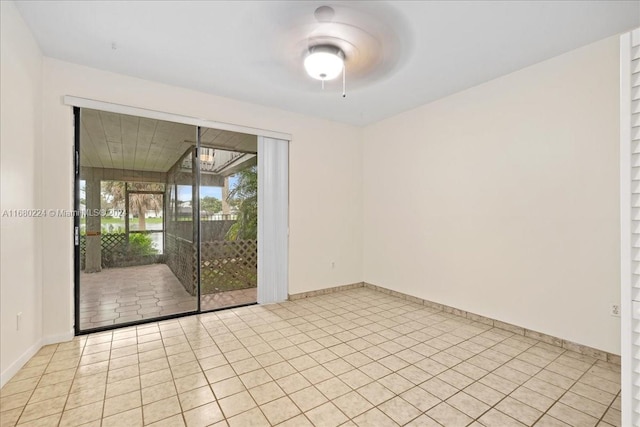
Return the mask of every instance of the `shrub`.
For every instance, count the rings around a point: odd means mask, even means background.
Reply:
[[[157,254],[157,250],[153,246],[153,242],[150,236],[146,234],[140,233],[131,233],[129,236],[129,255],[140,256]]]

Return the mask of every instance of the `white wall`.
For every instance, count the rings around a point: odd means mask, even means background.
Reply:
[[[290,294],[362,281],[362,280],[616,353],[619,349],[619,319],[608,316],[608,304],[619,301],[618,196],[618,51],[616,38],[605,40],[362,129],[71,64],[43,57],[12,2],[1,2],[1,209],[21,208],[72,209],[72,109],[62,103],[65,94],[293,134],[290,150]],[[69,336],[73,325],[73,276],[71,219],[2,219],[0,309],[0,367],[3,382],[41,343]],[[23,312],[22,330],[15,331],[15,314]]]
[[[615,36],[369,126],[364,131],[363,159],[364,179],[364,279],[368,282],[618,354],[620,350],[620,319],[609,316],[609,303],[619,302],[619,174],[618,157],[619,107],[618,40]]]
[[[0,211],[19,209],[39,208],[40,168],[39,150],[41,139],[42,53],[13,3],[2,1],[0,5],[0,94],[0,189]],[[6,382],[39,347],[42,339],[42,307],[41,244],[39,232],[42,224],[47,219],[10,217],[3,215],[0,219],[1,236],[0,263],[0,386]],[[22,312],[22,321],[18,332],[16,318],[18,312]]]
[[[43,204],[48,208],[68,209],[72,207],[72,174],[71,149],[73,140],[71,108],[62,104],[62,96],[70,95],[229,123],[289,133],[294,137],[290,145],[290,187],[289,294],[362,281],[361,129],[355,127],[161,84],[89,68],[45,57],[44,74],[43,132],[45,136],[44,155],[47,160],[43,166]],[[57,335],[69,331],[72,326],[73,277],[72,262],[72,221],[67,218],[47,222],[43,231],[44,249],[45,304],[44,309],[45,335]],[[335,269],[330,268],[334,259]]]

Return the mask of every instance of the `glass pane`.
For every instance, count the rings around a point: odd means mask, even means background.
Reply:
[[[201,129],[200,180],[201,276],[201,310],[208,310],[257,302],[257,137],[248,135],[211,129]]]
[[[163,194],[154,193],[133,192],[128,193],[129,199],[129,231],[163,231],[163,212],[164,208],[163,201]]]
[[[129,245],[135,244],[140,247],[140,252],[147,254],[163,254],[164,242],[164,213],[163,194],[153,193],[131,192],[129,195]]]
[[[193,209],[194,194],[196,190],[196,178],[192,160],[195,147],[191,147],[167,172],[167,193],[165,198],[167,205],[167,209],[172,212],[166,217],[164,225],[165,229],[165,251],[167,264],[177,277],[187,291],[194,297],[194,301],[197,306],[198,280],[197,261],[198,257],[197,244],[197,211]]]
[[[121,234],[125,233],[125,190],[125,183],[121,181],[101,181],[101,204],[104,214],[101,218],[101,233],[104,235],[117,234]]]
[[[182,193],[193,193],[196,181],[191,163],[182,164],[194,151],[197,127],[87,109],[81,109],[80,160],[80,207],[84,214],[80,220],[81,232],[79,328],[83,330],[114,326],[197,310],[197,246],[194,237],[194,220],[181,222],[180,237],[176,235],[175,227],[178,208],[177,187],[182,188]],[[190,208],[190,198],[182,208]]]

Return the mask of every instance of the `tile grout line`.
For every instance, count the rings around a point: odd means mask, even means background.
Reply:
[[[181,329],[179,335],[170,334],[165,338],[159,322],[142,325],[145,329],[155,327],[157,331],[171,377],[172,383],[175,389],[182,420],[187,422],[177,388],[174,367],[170,364],[165,339],[179,337],[185,341],[175,340],[174,346],[188,344],[188,350],[194,357],[200,373],[205,376],[208,388],[211,392],[224,420],[230,420],[224,414],[211,384],[206,376],[201,360],[207,356],[199,356],[198,349],[214,347],[233,371],[254,404],[251,408],[234,415],[235,417],[253,410],[257,407],[264,418],[268,420],[262,406],[282,398],[282,396],[259,405],[242,380],[240,376],[263,369],[272,383],[279,387],[277,380],[269,372],[267,368],[276,364],[286,362],[293,367],[294,372],[281,378],[297,374],[307,378],[302,372],[318,366],[323,367],[328,362],[321,362],[313,355],[322,351],[328,351],[337,359],[351,367],[351,369],[338,375],[332,370],[327,370],[332,375],[323,381],[309,380],[309,386],[302,389],[312,388],[320,393],[328,401],[303,412],[296,402],[291,399],[291,394],[285,391],[284,396],[290,400],[300,413],[279,422],[286,422],[301,415],[308,421],[307,413],[317,407],[330,403],[335,405],[334,399],[353,392],[374,406],[352,417],[345,415],[350,422],[362,415],[375,409],[390,417],[380,406],[397,397],[419,411],[419,415],[406,422],[410,422],[422,416],[429,417],[426,413],[434,407],[446,402],[449,406],[448,400],[466,390],[474,384],[479,383],[490,389],[502,394],[501,391],[479,382],[484,378],[492,374],[503,380],[513,382],[516,387],[493,404],[488,404],[489,408],[472,419],[478,422],[480,418],[493,409],[510,418],[517,419],[497,409],[498,405],[509,397],[528,407],[527,403],[510,396],[521,387],[530,390],[525,384],[545,370],[560,358],[574,351],[558,346],[558,353],[547,348],[546,345],[557,347],[538,339],[519,334],[469,318],[464,317],[442,310],[436,311],[432,308],[392,295],[386,295],[380,298],[368,298],[354,307],[353,312],[359,314],[350,316],[348,298],[331,297],[327,295],[316,301],[307,301],[312,304],[294,304],[288,303],[278,304],[281,309],[273,310],[262,307],[262,310],[230,310],[227,316],[207,315],[172,320],[167,325],[173,324],[166,331]],[[421,385],[451,370],[472,382],[461,388],[449,385],[456,391],[445,399],[440,399],[437,395],[438,403],[424,412],[402,397],[403,393],[418,387],[428,393]],[[557,386],[546,379],[536,378],[546,384],[561,388],[562,392],[544,412],[534,422],[539,422],[555,406],[562,398],[596,366],[616,372],[613,368],[606,368],[611,362],[604,361],[606,366],[599,366],[598,359],[577,353],[581,357],[566,356],[577,361],[585,362],[592,360],[586,369],[575,379],[566,377],[560,373],[549,370],[549,374],[570,380],[571,384],[567,387]],[[370,382],[357,388],[347,383],[349,391],[330,399],[317,388],[319,384],[334,379],[341,380],[339,375],[357,371],[366,376]],[[106,405],[109,376],[115,360],[129,356],[118,351],[119,357],[113,358],[115,350],[129,346],[113,347],[118,340],[113,331],[109,331],[110,339],[106,366],[105,389],[103,393],[101,419],[104,420]],[[220,344],[229,343],[228,349],[238,344],[237,350],[243,349],[249,356],[235,361],[253,360],[259,366],[241,374],[233,366],[228,357],[228,353],[237,349],[222,351]],[[376,383],[391,393],[391,397],[377,404],[371,402],[359,392],[364,386]],[[83,339],[69,388],[58,423],[61,424],[71,396],[71,390],[78,377],[83,355],[92,339]],[[481,356],[497,365],[480,377],[469,377],[462,371],[455,370],[462,365],[468,364],[483,371],[487,365],[474,363],[477,356]],[[29,398],[21,410],[16,422],[21,418],[29,402],[43,380],[58,351],[64,351],[56,344],[46,365],[29,394]],[[408,389],[397,393],[387,388],[380,380],[395,375],[411,383]],[[141,362],[140,338],[138,327],[134,327],[139,389],[141,404],[140,409],[144,420],[140,366]],[[409,367],[414,367],[424,372],[429,378],[417,384],[399,372]],[[372,377],[363,368],[373,363],[380,364],[390,371],[380,378]],[[289,344],[284,347],[274,347],[262,336],[272,331],[277,333]],[[445,369],[433,375],[415,364],[424,360],[431,360]],[[290,364],[291,360],[304,356],[314,361],[314,366],[303,369]],[[528,374],[534,370],[522,371],[515,367],[506,366],[515,359],[538,369],[534,375]],[[281,358],[281,362],[265,364],[259,357],[268,353],[273,353]],[[519,357],[531,351],[534,347],[549,353],[534,352],[530,354],[541,360],[533,363]],[[521,383],[521,375],[515,375],[516,381],[505,375],[510,373],[497,373],[503,366],[513,370],[513,374],[520,373],[528,379]],[[503,361],[482,355],[489,349],[509,358]],[[388,365],[379,361],[392,356],[406,366],[399,368],[394,363]],[[620,394],[619,389],[599,419],[601,423]],[[303,354],[292,358],[280,354],[287,349],[295,349]],[[436,351],[427,355],[413,349],[419,345],[424,345]],[[399,355],[407,350],[413,351],[421,357],[417,361],[407,352],[407,359]],[[347,346],[353,353],[334,352],[333,347]],[[270,351],[258,353],[253,347],[266,344]],[[481,341],[475,339],[498,329],[504,333],[494,332],[494,336],[485,338]],[[277,328],[265,329],[269,322],[282,322]],[[376,348],[385,352],[385,356],[365,351]],[[609,374],[600,373],[594,374],[596,378],[609,379]],[[428,341],[439,340],[443,348],[436,347]],[[591,415],[578,409],[567,403],[570,408],[586,415]],[[366,340],[367,337],[375,338],[377,336],[384,341]],[[507,340],[512,340],[523,345],[511,345]],[[414,334],[427,330],[421,338]],[[159,422],[175,416],[175,414],[153,422]],[[439,355],[454,359],[432,358]],[[206,333],[206,338],[199,336],[200,332]],[[178,351],[173,357],[187,352]],[[508,347],[519,352],[506,351]],[[411,339],[416,342],[401,340],[403,338]],[[96,361],[86,366],[101,363]],[[474,346],[463,346],[469,342]],[[501,345],[507,346],[504,350],[500,349]],[[537,364],[544,361],[544,367]],[[585,400],[592,400],[580,394]],[[97,338],[106,334],[96,334]],[[359,361],[358,356],[366,358]],[[207,402],[192,409],[208,404]],[[251,339],[260,339],[262,343]],[[315,349],[312,343],[320,347]],[[572,363],[567,359],[568,367]],[[467,416],[467,412],[459,411]],[[554,358],[547,359],[548,355]],[[214,325],[219,322],[219,327]],[[460,353],[453,350],[459,349]],[[153,342],[157,340],[144,341]],[[334,342],[328,339],[333,338]]]
[[[583,377],[595,366],[600,359],[593,357],[587,356],[580,353],[577,353],[583,356],[592,358],[594,360],[591,364],[590,368],[585,371],[578,379],[574,380],[570,378],[565,377],[563,375],[555,373],[557,374],[555,375],[560,375],[566,378],[573,381],[572,385],[563,392],[558,399],[556,399],[552,405],[545,411],[543,413],[536,421],[534,424],[538,422],[548,411],[551,408],[557,403],[559,403],[563,396],[570,391],[570,388],[574,386]],[[552,360],[543,367],[539,369],[538,373],[544,370],[562,355],[566,353],[569,350],[563,347],[555,346],[553,347],[558,347],[558,348],[563,351],[560,353]],[[508,397],[514,392],[512,391],[512,392],[507,394],[500,400],[494,405],[492,406],[488,409],[482,414],[473,421],[478,421],[481,416],[482,416],[494,408],[502,401]],[[484,323],[473,320],[465,316],[460,316],[454,313],[450,313],[444,310],[441,310],[437,313],[443,312],[449,314],[453,316],[460,317],[467,319],[474,323],[484,324]],[[517,334],[513,332],[507,330],[508,333],[509,331],[512,335],[509,337],[507,337],[499,342],[498,342],[491,347],[488,348],[492,348],[501,343],[507,339],[514,337],[517,337],[522,336],[519,334]],[[539,339],[528,337],[525,336],[527,335],[522,335],[524,337],[529,339],[533,339],[539,343],[544,343],[548,345],[553,345]],[[477,380],[474,380],[472,384],[479,381],[481,379],[485,377],[496,370],[500,368],[499,367],[494,369],[494,370],[489,372],[485,375]],[[610,402],[609,407],[605,411],[601,417],[600,420],[601,422],[602,418],[606,415],[606,413],[615,400],[615,396],[614,399]],[[454,396],[458,394],[462,391],[469,387],[470,386],[468,386],[463,389],[457,390],[459,391],[445,400],[441,401],[444,402]],[[503,363],[502,363],[500,367],[505,366],[509,361],[514,360],[518,357],[517,356],[513,356],[510,360]],[[517,355],[519,355],[524,353],[529,349],[533,347],[537,346],[537,342],[536,344],[530,346],[528,349],[524,350]],[[494,325],[488,331],[492,329],[496,329],[505,330]],[[583,413],[584,415],[585,413],[584,412],[569,405],[567,405],[573,409]],[[457,366],[462,363],[464,360],[459,363],[459,364],[455,365],[448,369],[447,370],[451,370],[456,366]],[[446,351],[446,349],[445,349],[433,354],[438,354]],[[525,384],[521,384],[517,386],[520,387],[524,387],[529,388],[523,385]],[[505,378],[498,374],[495,375],[497,375],[504,379],[508,380],[509,379]],[[609,363],[611,362],[604,361],[603,362]],[[529,377],[534,378],[534,375]],[[521,421],[516,419],[516,421],[520,422]],[[540,381],[544,381],[546,384],[547,382],[543,380]],[[459,345],[461,343],[459,343],[455,345]],[[555,386],[554,384],[548,383],[550,384]],[[524,404],[528,406],[530,406],[525,403]],[[506,414],[504,415],[508,416],[510,415]],[[438,374],[439,376],[442,372]],[[558,387],[561,388],[565,388],[563,387]],[[514,399],[519,401],[520,402],[518,399]],[[468,341],[469,339],[465,340]],[[436,376],[433,377],[437,377],[437,374]],[[472,378],[469,379],[473,380]],[[498,391],[499,393],[499,390],[495,390]],[[617,393],[620,394],[620,392]],[[406,298],[401,298],[404,299]],[[451,332],[450,330],[449,333]],[[518,338],[513,338],[516,339]],[[430,355],[429,358],[431,357]],[[471,363],[473,362],[468,362]],[[445,372],[447,371],[442,371]],[[469,414],[464,414],[467,415]]]
[[[473,421],[477,421],[482,424],[479,419],[487,413],[493,409],[495,409],[501,413],[513,419],[518,422],[522,422],[521,421],[501,411],[496,408],[499,403],[503,401],[508,397],[510,397],[513,392],[507,393],[503,393],[499,390],[487,385],[480,383],[487,387],[501,394],[505,395],[493,405],[486,405],[490,407],[476,417],[472,417]],[[522,351],[516,355],[511,357],[508,361],[506,361],[499,366],[494,369],[476,380],[469,378],[474,381],[469,385],[462,389],[458,390],[459,391],[442,402],[444,402],[454,396],[462,392],[475,383],[479,382],[481,379],[486,377],[501,367],[506,366],[507,363],[513,360],[516,360],[519,355],[523,354],[531,348],[536,346],[538,344],[535,344]],[[505,337],[502,341],[497,342],[492,346],[486,349],[492,349],[498,345],[502,343],[508,339],[519,335],[514,334],[509,337]],[[564,353],[564,351],[557,355],[552,361],[548,363],[545,367],[550,365],[554,361]],[[505,380],[512,382],[512,381],[496,373],[494,374]],[[519,384],[515,383],[518,387],[516,389],[520,387],[525,387],[524,384]],[[540,368],[536,374],[540,372],[546,368]],[[509,355],[499,351],[500,350],[495,350],[502,354]],[[471,395],[474,399],[480,400],[474,397],[476,396]],[[461,363],[449,369],[452,369],[462,363]],[[461,411],[459,411],[468,416],[469,415]],[[519,372],[517,369],[511,368]],[[535,376],[529,376],[532,378]],[[460,410],[458,409],[454,407],[455,409]],[[472,362],[468,362],[472,364]],[[527,375],[529,374],[523,373]],[[495,327],[491,328],[494,329]],[[509,344],[504,344],[507,345]]]
[[[56,348],[52,353],[51,356],[50,360],[46,363],[46,366],[42,373],[39,377],[37,382],[35,386],[31,392],[29,396],[29,398],[23,407],[18,418],[16,420],[15,424],[16,426],[22,417],[29,403],[29,402],[33,396],[46,372],[46,370],[51,363],[51,362],[59,344],[55,344]],[[38,419],[39,419],[43,417],[39,417]]]
[[[452,344],[448,342],[446,342],[452,345],[447,348],[447,349],[440,350],[437,352],[432,354],[431,356],[425,357],[424,356],[422,360],[429,358],[434,355],[439,354],[446,352],[446,350],[450,348],[458,345],[464,342],[468,341],[474,337],[480,335],[485,332],[489,331],[492,329],[496,329],[493,327],[489,327],[491,328],[487,329],[480,334],[477,334],[472,337],[465,339],[462,341],[456,344]],[[373,408],[377,408],[381,405],[389,401],[395,399],[393,398],[398,397],[405,401],[401,396],[400,394],[397,394],[391,391],[395,396],[388,399],[374,406]],[[450,367],[436,375],[431,375],[431,378],[435,378],[442,373],[447,372],[445,371],[453,370],[454,367],[466,361],[462,359],[459,363]],[[397,370],[395,371],[392,370],[391,373],[388,374],[380,378],[374,380],[374,382],[376,382],[383,378],[385,378],[394,374],[402,376],[403,375],[397,374]],[[422,411],[418,408],[416,408],[420,413],[419,415],[412,419],[407,422],[409,422],[423,415],[427,415],[426,414],[427,411]],[[398,338],[404,336],[408,337],[408,335],[416,331],[415,330],[409,333],[400,334],[399,336],[394,339],[390,339],[387,341],[393,341]],[[495,343],[494,346],[498,344],[505,340],[514,336],[513,332],[512,335],[507,337],[505,336],[502,340]],[[447,332],[445,331],[440,331],[443,332],[439,335],[433,337],[430,339],[435,339],[447,333],[451,333],[452,331]],[[411,383],[413,384],[411,388],[420,387],[421,383],[422,384],[430,380],[426,380],[419,384]],[[444,323],[450,320],[454,320],[445,315],[446,319],[439,322],[437,323]],[[438,312],[434,313],[430,313],[429,317],[438,315],[442,315]],[[470,325],[471,325],[475,323],[480,323],[471,320],[465,324]],[[401,358],[405,363],[408,363],[408,366],[412,366],[416,364],[410,363]],[[412,320],[406,320],[405,322],[401,323],[400,322],[397,326],[410,322]],[[405,347],[405,349],[410,349],[420,344],[415,344],[414,346],[410,347]],[[446,403],[447,398],[446,400],[439,399],[441,404],[442,403]],[[357,392],[357,389],[352,389],[352,391],[358,393],[359,396],[361,394]],[[353,418],[346,416],[349,420],[353,421]],[[360,370],[359,368],[354,366],[355,371],[356,370]],[[462,389],[460,389],[457,393],[453,394],[455,395],[462,391]],[[375,362],[380,363],[373,359],[372,358],[372,363]],[[406,402],[410,405],[415,408],[415,406],[408,402]],[[457,373],[464,376],[465,375],[460,373],[456,371],[454,371]],[[361,351],[354,349],[357,352],[362,353]],[[343,343],[348,345],[347,342],[343,342]],[[393,330],[393,328],[386,328],[389,329]],[[394,318],[400,316],[393,316]],[[363,415],[361,414],[356,415],[358,416]],[[387,311],[391,311],[390,308],[389,310],[385,310]],[[485,349],[492,348],[493,346]],[[371,332],[373,333],[371,334],[375,333],[377,332]],[[373,345],[371,346],[377,346],[375,345],[371,344]],[[490,373],[488,371],[487,375]],[[367,411],[366,411],[362,413],[366,413]],[[473,380],[471,377],[470,380]],[[478,381],[474,380],[474,382]],[[449,397],[449,398],[453,396],[453,395]],[[436,406],[438,405],[434,405],[434,407]],[[329,349],[330,351],[330,348],[326,348]],[[422,353],[421,356],[423,356]],[[367,400],[366,397],[365,400]],[[363,337],[358,337],[361,338]],[[475,353],[478,354],[480,353]],[[384,356],[387,357],[389,356]],[[447,365],[442,365],[445,366]],[[373,402],[368,402],[371,403]]]
[[[186,427],[187,421],[185,417],[185,412],[181,401],[179,397],[180,393],[178,392],[178,388],[176,384],[176,379],[169,363],[169,368],[172,375],[172,382],[174,387],[176,391],[176,397],[181,410],[181,417]],[[215,398],[215,394],[212,389],[208,381],[207,382],[207,386],[211,392],[214,397],[214,401],[218,404]],[[187,334],[183,326],[179,320],[178,323],[186,338]],[[196,361],[204,376],[204,370],[201,365],[199,360],[196,356]],[[187,337],[186,339],[187,343],[193,353],[194,350],[189,341]],[[162,341],[162,333],[160,330],[160,336]],[[163,349],[164,347],[164,341],[163,343]],[[220,407],[221,412],[222,414],[222,410]],[[215,347],[219,350],[217,346]],[[168,417],[164,419],[171,418]],[[166,349],[165,352],[166,355]]]
[[[462,342],[466,342],[475,337],[483,334],[493,329],[496,329],[493,327],[489,327],[491,328],[485,330],[481,333],[477,334],[472,337],[465,339],[464,340],[457,343],[458,344],[453,344],[447,341],[446,342],[451,345],[445,349],[440,350],[436,348],[433,349],[437,350],[437,352],[430,355],[431,356],[426,356],[421,360],[427,359],[431,359],[431,357],[438,354],[445,353],[448,349],[458,345],[462,343]],[[423,388],[419,386],[434,378],[436,378],[441,374],[448,371],[452,370],[457,366],[465,362],[465,360],[461,360],[460,362],[450,367],[448,367],[443,371],[435,375],[432,375],[425,371],[427,374],[431,375],[431,378],[422,382],[423,383],[417,384],[413,383],[413,387],[412,388],[418,387]],[[437,316],[441,316],[446,318],[447,319],[441,321],[434,324],[445,323],[450,320],[456,320],[451,318],[447,315],[450,313],[439,312],[435,312],[430,314],[428,317]],[[432,407],[432,408],[446,402],[449,399],[464,390],[465,389],[458,389],[458,391],[451,396],[450,396],[446,399],[442,399],[438,398],[441,402],[437,404]],[[420,413],[419,415],[412,419],[407,422],[410,422],[424,415],[431,419],[433,419],[426,414],[428,410],[424,411],[422,411],[418,408],[416,408]],[[441,334],[434,336],[431,337],[430,340],[436,339],[439,337],[448,333],[452,333],[453,331],[454,330],[448,331],[440,330]],[[396,395],[396,396],[390,398],[384,401],[379,404],[374,406],[374,408],[376,408],[384,403],[393,399],[396,397],[400,397],[402,399],[401,395],[391,391],[392,393]],[[485,351],[490,348],[494,347],[494,346],[499,344],[505,340],[515,335],[515,334],[512,333],[512,335],[508,337],[505,336],[503,339],[495,343],[493,346],[485,348],[486,349],[482,351]],[[374,381],[378,381],[383,378],[390,376],[394,374],[399,375],[396,370],[391,372],[391,373],[384,376]],[[470,321],[465,324],[470,325],[471,325],[475,323],[480,323],[475,321],[469,320]],[[400,334],[400,336],[404,336],[408,337],[408,335],[417,331],[413,331],[405,334]],[[410,347],[406,347],[405,349],[410,349],[418,345],[420,344],[416,344],[414,346]],[[476,382],[480,379],[484,377],[484,376],[477,380],[473,380],[472,378],[468,378],[474,382]],[[397,326],[410,322],[410,320],[408,320],[403,323],[401,323]],[[467,376],[456,371],[455,372],[466,377]],[[409,362],[409,366],[411,366],[416,365]],[[444,366],[447,366],[437,361],[435,362],[438,363]],[[429,345],[424,342],[424,341],[420,343],[421,344]],[[406,402],[410,405],[415,408],[416,407],[410,403]],[[492,372],[494,371],[489,371],[485,376]],[[395,341],[391,339],[387,341]],[[473,355],[477,355],[480,353],[477,353]],[[393,316],[394,318],[399,316]],[[371,334],[376,333],[378,332],[372,332],[373,333]],[[373,345],[371,346],[376,346],[377,348],[377,345]],[[424,356],[420,352],[421,356]],[[452,387],[456,388],[458,387],[453,386]],[[392,328],[386,328],[389,329],[394,329]],[[396,337],[395,339],[396,339],[400,337]],[[452,355],[452,356],[457,358],[457,357]],[[359,368],[354,368],[359,370]],[[354,389],[354,391],[356,391],[357,392],[358,391]],[[390,310],[385,310],[388,311],[392,311]],[[407,304],[405,305],[409,305],[411,304]],[[458,409],[454,407],[456,410]],[[418,322],[421,323],[422,325],[422,322]]]
[[[559,398],[555,400],[553,404],[545,411],[543,413],[534,423],[533,425],[537,424],[545,415],[548,415],[554,419],[558,419],[550,414],[548,414],[549,410],[554,407],[558,403],[563,403],[559,401],[569,392],[571,387],[572,387],[579,382],[580,379],[584,377],[595,364],[596,364],[597,360],[592,363],[590,368],[585,371],[579,378],[575,380],[570,388],[566,389]],[[572,409],[576,410],[578,409],[572,407]],[[580,412],[585,413],[582,411],[578,410]],[[559,421],[563,422],[565,421],[559,420]]]
[[[531,348],[536,347],[538,343],[542,343],[544,342],[537,339],[528,337],[524,337],[534,340],[538,342],[535,344],[530,345],[527,349],[523,350],[515,356],[513,356],[507,361],[503,362],[500,366],[496,368],[492,371],[487,372],[484,376],[479,378],[480,379],[475,380],[472,378],[468,378],[473,381],[472,384],[477,382],[488,375],[501,367],[506,365],[509,361],[514,360],[520,355],[524,353],[530,349]],[[484,412],[479,416],[475,417],[474,421],[476,421],[492,409],[493,409],[502,401],[508,397],[513,393],[511,392],[512,393],[505,394],[505,396],[493,405],[492,405]],[[556,360],[568,350],[560,347],[561,352],[553,359],[549,362],[543,367],[539,367],[538,373],[542,371]],[[497,342],[492,346],[484,350],[490,349],[502,343],[506,340],[510,338],[519,339],[514,337],[518,337],[521,335],[508,331],[506,331],[511,333],[512,335],[506,337],[500,341]],[[457,373],[462,375],[466,377],[466,375],[460,373],[454,370],[455,366],[462,364],[466,360],[461,360],[459,363],[450,367],[444,371],[441,372],[437,375],[432,376],[432,378],[437,378],[437,376],[443,373],[448,371],[453,370]],[[474,337],[470,338],[466,339],[454,345],[452,345],[446,349],[441,350],[438,352],[433,354],[433,355],[438,354],[445,352],[449,348],[459,345],[460,343],[468,341]],[[460,389],[455,393],[451,396],[446,399],[442,400],[441,399],[441,403],[446,403],[447,400],[463,391],[467,388],[470,386],[468,386],[463,389]],[[555,401],[554,400],[554,404],[558,402],[569,390],[570,389],[566,389],[564,393]],[[483,333],[486,332],[490,331],[493,329],[497,329],[504,330],[502,329],[494,326],[489,329],[485,330]],[[473,323],[483,324],[483,323],[468,319],[470,322],[467,324],[475,324]],[[504,380],[510,381],[509,379],[505,378],[498,374],[495,375],[497,375],[501,378],[506,379]],[[537,422],[540,418],[546,414],[546,410],[536,421]],[[597,359],[595,359],[591,366],[595,366]],[[588,370],[582,374],[580,378],[590,371]],[[573,380],[573,382],[572,386],[576,383],[577,383],[579,379],[577,380]],[[450,331],[448,332],[442,332],[444,333],[438,336],[440,336],[445,334],[446,333],[450,333],[454,331]],[[518,384],[518,388],[522,386],[527,387],[523,385],[525,384]],[[511,417],[509,418],[515,419],[506,413],[505,415]],[[424,414],[426,414],[426,411],[420,411]],[[402,336],[406,336],[409,334],[403,334],[405,335],[400,335]],[[547,412],[549,408],[553,407],[553,405],[551,405],[547,410]],[[422,414],[415,417],[417,418],[421,416]],[[448,313],[448,314],[452,314],[454,316],[456,315],[452,313]],[[498,392],[502,393],[498,390],[493,389]],[[481,334],[477,334],[476,336],[481,335],[483,334],[481,333]],[[534,378],[534,376],[530,376],[530,378]],[[476,353],[476,355],[480,354],[481,353]],[[516,421],[520,422],[517,418]],[[431,356],[427,357],[431,359]],[[505,353],[500,352],[500,353],[505,354]],[[472,364],[474,363],[470,362],[468,362]],[[428,381],[430,380],[424,380],[426,381],[424,382]],[[542,381],[546,382],[547,381],[541,380]],[[413,386],[417,386],[419,385],[415,385]],[[528,405],[524,404],[527,406],[530,406]],[[438,405],[434,405],[434,407],[436,406]],[[433,338],[437,338],[437,335],[436,337]],[[458,387],[453,386],[456,388]],[[468,414],[464,414],[467,415],[468,417]],[[435,313],[438,314],[440,313]],[[442,323],[444,322],[439,322]],[[485,325],[488,326],[490,325]],[[392,374],[387,374],[390,375]],[[570,379],[572,378],[567,378]],[[555,384],[550,384],[553,385]],[[493,387],[488,387],[491,388]],[[389,399],[390,400],[393,398]]]
[[[198,324],[202,325],[205,330],[215,346],[219,349],[221,354],[227,362],[227,363],[235,373],[241,382],[240,375],[236,372],[231,363],[227,357],[224,353],[218,346],[214,339],[206,327],[202,322],[202,319],[199,315],[197,319]],[[221,405],[219,403],[219,399],[216,394],[213,390],[210,383],[208,379],[204,373],[205,371],[200,364],[200,361],[196,358],[201,369],[206,378],[208,387],[210,388],[217,404],[225,421],[233,417],[227,417],[224,412]],[[246,387],[243,382],[243,385],[253,402],[260,411],[261,414],[268,420],[268,419],[260,407],[255,400]],[[254,408],[251,408],[247,410],[234,415],[237,416],[247,412]],[[231,332],[237,340],[239,338]],[[227,396],[228,397],[234,395],[234,394]],[[241,343],[245,349],[244,344]],[[237,394],[239,393],[234,393]]]
[[[452,345],[446,349],[444,349],[438,352],[433,354],[439,354],[445,352],[447,349],[460,344],[461,343],[467,341],[474,337],[472,337],[453,345]],[[502,340],[498,342],[497,342],[491,347],[487,347],[489,348],[487,349],[492,348],[501,343],[507,339],[508,339],[517,335],[512,333],[512,335],[508,337],[506,337]],[[552,360],[545,366],[547,366],[557,359],[560,355],[561,355],[566,351],[563,351],[563,352],[559,354]],[[529,349],[536,346],[535,343],[534,345],[530,345],[527,349],[524,350],[520,353],[518,354],[521,354],[525,352]],[[454,368],[458,365],[464,362],[466,360],[461,360],[461,362],[453,366],[446,370],[450,370]],[[517,356],[513,356],[510,360],[513,360],[518,357]],[[502,363],[502,367],[503,366],[509,361]],[[539,371],[543,370],[544,368],[545,367],[541,368],[540,367]],[[487,373],[487,375],[492,372],[494,371],[491,371]],[[401,336],[405,336],[409,334],[403,334],[405,335],[401,335]],[[439,335],[440,336],[447,332],[444,332],[443,330],[443,334]],[[243,343],[243,345],[246,350],[246,347]],[[489,329],[486,331],[493,329],[493,328]],[[406,347],[409,349],[412,347]],[[474,382],[477,381],[479,380],[474,380]],[[496,371],[494,370],[499,369],[497,368],[493,370]],[[477,322],[473,322],[471,323],[475,323]],[[393,371],[394,373],[396,372],[394,371]],[[477,334],[480,335],[482,334]],[[394,340],[389,340],[392,341]],[[480,353],[475,353],[478,354]],[[442,371],[445,372],[447,371]],[[502,378],[500,375],[499,376]],[[416,386],[418,385],[413,385]],[[458,390],[461,391],[463,390]],[[506,395],[505,398],[507,397]]]
[[[621,391],[619,391],[615,396],[614,398],[607,407],[607,408],[603,413],[599,419],[597,425],[598,425],[603,422],[607,422],[605,421],[604,420],[605,415],[606,416],[608,412],[612,407],[613,404],[618,397],[619,396],[621,395]]]

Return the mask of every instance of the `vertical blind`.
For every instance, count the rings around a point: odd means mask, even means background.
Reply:
[[[284,301],[288,296],[288,147],[289,141],[259,136],[258,141],[258,198],[259,202],[258,223],[258,303],[263,304]]]
[[[621,36],[621,80],[621,199],[622,285],[621,294],[622,316],[621,320],[622,340],[622,426],[640,426],[640,28]]]

